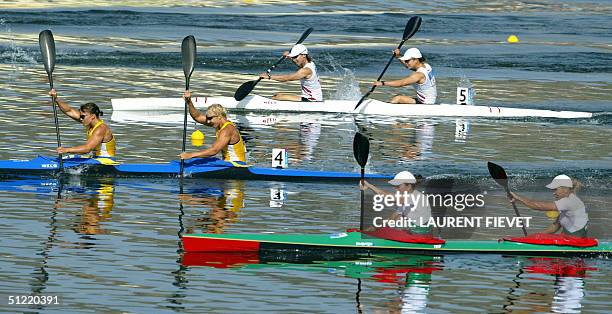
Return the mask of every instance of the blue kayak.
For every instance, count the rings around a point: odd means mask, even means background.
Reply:
[[[82,194],[88,194],[92,195],[99,194],[106,187],[114,187],[118,186],[144,190],[155,193],[164,192],[162,193],[180,194],[178,193],[204,195],[216,197],[220,197],[224,195],[223,186],[216,187],[220,184],[207,185],[210,183],[204,184],[200,181],[193,180],[185,181],[182,191],[175,181],[161,180],[146,181],[141,178],[88,177],[83,177],[73,181],[73,178],[64,178],[44,177],[33,175],[10,175],[5,178],[0,176],[0,191],[24,193],[31,193],[43,195],[56,194],[59,190]]]
[[[201,178],[252,180],[285,181],[300,181],[357,182],[361,178],[359,173],[272,168],[255,167],[240,163],[223,161],[215,158],[196,158],[185,161],[184,173],[186,177]],[[133,177],[178,177],[180,169],[180,161],[173,161],[166,163],[155,164],[149,163],[119,163],[107,158],[91,158],[73,157],[63,159],[63,171],[70,174],[102,176]],[[60,165],[57,157],[39,156],[30,160],[0,160],[0,174],[54,174],[59,172]],[[391,179],[390,175],[366,174],[367,179]]]

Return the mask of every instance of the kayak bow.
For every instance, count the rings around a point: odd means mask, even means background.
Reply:
[[[182,237],[184,251],[189,252],[249,252],[266,251],[293,252],[301,250],[336,251],[348,250],[364,252],[383,251],[400,251],[413,253],[426,254],[468,253],[485,254],[520,255],[538,256],[612,256],[612,244],[608,242],[600,242],[597,247],[579,247],[527,244],[515,242],[501,241],[467,240],[449,240],[442,244],[424,244],[399,242],[377,238],[362,237],[360,232],[348,232],[334,235],[297,234],[187,234]]]

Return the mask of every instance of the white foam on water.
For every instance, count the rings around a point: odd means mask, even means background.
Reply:
[[[358,100],[362,97],[359,87],[359,83],[355,76],[354,72],[352,70],[342,67],[341,65],[335,58],[328,54],[324,54],[322,57],[323,62],[330,68],[325,68],[326,72],[329,72],[329,76],[338,81],[333,88],[325,90],[324,91],[326,99],[343,100]]]

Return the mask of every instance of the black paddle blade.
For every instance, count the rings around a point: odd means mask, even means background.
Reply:
[[[234,95],[235,100],[239,101],[243,100],[246,96],[250,94],[250,93],[254,88],[258,82],[258,80],[254,80],[256,81],[248,81],[242,84],[236,91]]]
[[[500,166],[494,163],[490,162],[487,163],[487,164],[489,172],[492,178],[500,185],[506,188],[507,188],[508,184],[508,178],[504,169]]]
[[[314,29],[312,28],[313,27],[309,28],[305,31],[304,32],[300,38],[296,43],[297,44],[301,44],[310,34]]]
[[[403,40],[406,40],[410,38],[418,31],[422,21],[421,17],[417,16],[412,16],[407,23],[403,34]]]
[[[185,77],[188,81],[193,72],[195,67],[196,51],[196,44],[195,39],[193,35],[189,35],[183,39],[181,47],[182,55],[182,62]]]
[[[39,44],[42,57],[44,65],[46,71],[49,75],[53,72],[55,64],[56,54],[54,38],[52,32],[49,30],[45,30],[39,33]]]
[[[370,144],[368,138],[360,133],[356,133],[354,139],[353,144],[353,148],[354,156],[358,164],[363,168],[364,168],[367,163],[369,154],[369,148]]]

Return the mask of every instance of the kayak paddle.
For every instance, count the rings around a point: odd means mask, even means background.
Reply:
[[[50,87],[50,89],[53,89],[53,80],[52,75],[55,65],[56,54],[54,38],[52,32],[49,30],[45,30],[39,33],[39,44],[42,58],[46,73],[47,73]],[[61,142],[56,100],[54,96],[52,96],[52,102],[57,142],[57,146],[61,148]],[[59,163],[60,167],[59,171],[61,172],[63,167],[63,162],[61,153],[59,155]]]
[[[414,35],[418,31],[421,24],[421,18],[417,16],[412,16],[406,24],[402,39],[397,48],[400,49],[406,41]],[[354,109],[355,111],[359,107],[364,100],[375,90],[376,86],[372,86],[370,90],[359,100]],[[381,73],[378,77],[377,81],[380,81],[396,55],[392,55],[385,67]]]
[[[492,162],[488,162],[487,164],[489,172],[492,178],[500,185],[505,189],[508,198],[511,199],[512,197],[508,185],[508,178],[504,168]],[[514,202],[511,203],[514,209],[515,213],[517,217],[521,217],[521,216]],[[525,226],[522,226],[522,229],[525,236],[527,236],[527,232]]]
[[[237,89],[234,95],[235,100],[240,101],[250,94],[256,85],[260,82],[262,78],[258,78],[257,80],[245,82]],[[309,35],[313,30],[313,28],[308,28],[302,35],[295,45],[301,44]],[[283,55],[280,59],[269,68],[266,71],[268,74],[286,58]]]
[[[369,155],[369,148],[370,144],[368,138],[359,132],[355,134],[353,142],[353,150],[355,159],[361,168],[361,181],[363,181],[365,177],[365,166],[367,163]],[[361,190],[361,204],[360,202],[361,210],[361,214],[362,218],[360,221],[360,230],[364,230],[363,214],[363,210],[365,199],[365,195],[363,190]]]
[[[185,90],[189,90],[190,78],[194,70],[195,65],[196,53],[196,44],[195,39],[193,35],[189,35],[183,39],[181,47],[182,57],[182,62],[185,79]],[[185,152],[186,146],[186,132],[187,124],[188,102],[189,101],[185,100],[184,113],[183,135],[182,140],[182,152]],[[181,159],[180,166],[180,177],[183,178],[184,168],[184,159]]]

